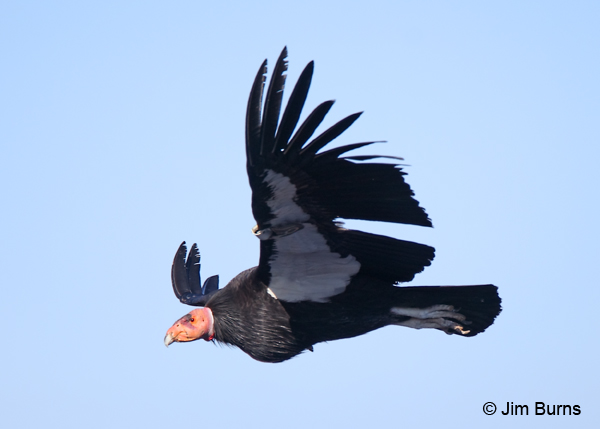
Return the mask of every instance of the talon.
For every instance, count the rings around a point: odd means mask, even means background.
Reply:
[[[300,223],[294,224],[276,227],[265,228],[261,230],[257,224],[252,229],[253,234],[261,240],[266,240],[277,237],[284,237],[292,234],[304,228],[304,226]]]
[[[470,333],[470,330],[466,329],[461,325],[468,325],[473,323],[466,320],[466,315],[457,312],[460,310],[450,305],[436,305],[425,308],[411,308],[395,307],[391,308],[391,314],[410,318],[407,320],[402,320],[395,323],[396,325],[405,326],[417,329],[429,328],[438,329],[448,334],[457,334],[466,335]]]
[[[471,332],[469,331],[471,330],[464,330],[462,326],[456,325],[458,326],[454,326],[454,330],[458,331],[460,334],[465,335]]]
[[[271,228],[267,228],[260,230],[259,229],[258,225],[256,225],[256,226],[252,228],[252,231],[255,236],[261,240],[266,240],[270,239],[273,235],[273,232]]]

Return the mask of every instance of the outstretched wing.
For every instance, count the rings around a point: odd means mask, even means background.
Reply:
[[[425,245],[343,228],[335,221],[339,218],[371,220],[431,226],[428,216],[413,197],[413,192],[404,180],[405,174],[398,165],[370,162],[375,156],[341,156],[346,152],[375,142],[356,143],[323,151],[326,145],[346,130],[361,114],[357,113],[343,119],[316,137],[310,140],[334,102],[329,100],[317,106],[299,127],[299,118],[306,99],[314,68],[313,61],[307,65],[293,90],[280,122],[279,119],[287,67],[285,47],[275,66],[263,105],[263,93],[267,69],[265,60],[257,74],[249,98],[246,122],[246,140],[247,170],[252,191],[252,210],[257,223],[255,233],[261,241],[261,249],[258,276],[280,300],[291,302],[307,301],[326,302],[330,297],[344,292],[352,277],[359,273],[372,275],[392,283],[409,281],[434,259],[434,249]]]
[[[184,241],[179,247],[174,258],[171,274],[173,289],[176,296],[182,303],[195,306],[204,306],[212,294],[218,290],[219,276],[212,276],[207,279],[202,287],[200,287],[201,282],[200,277],[200,255],[196,243],[193,244],[186,261],[187,248]]]

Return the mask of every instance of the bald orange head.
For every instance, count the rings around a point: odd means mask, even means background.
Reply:
[[[202,339],[209,341],[213,339],[214,335],[212,311],[208,308],[204,308],[196,309],[187,314],[174,323],[172,327],[167,331],[164,342],[167,347],[174,342],[187,342]]]

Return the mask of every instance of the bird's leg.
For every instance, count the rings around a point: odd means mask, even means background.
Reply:
[[[465,335],[471,331],[465,329],[463,325],[468,324],[465,316],[461,314],[451,305],[436,305],[425,308],[395,307],[390,310],[393,315],[407,317],[409,318],[393,323],[397,325],[409,327],[416,329],[430,328],[442,330],[448,334],[455,333]]]

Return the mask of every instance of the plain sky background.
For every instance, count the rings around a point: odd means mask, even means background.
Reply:
[[[7,428],[183,428],[546,427],[595,428],[600,421],[598,310],[600,144],[600,4],[595,1],[344,1],[285,2],[125,1],[5,1],[0,4],[0,287],[0,321],[4,338],[0,350],[0,425]],[[437,249],[435,262],[411,283],[419,285],[495,283],[500,289],[504,311],[484,335],[468,339],[391,326],[358,338],[316,345],[315,351],[277,365],[255,362],[241,351],[202,342],[164,347],[163,336],[173,322],[192,308],[179,304],[170,287],[170,264],[180,241],[199,242],[203,278],[219,273],[222,287],[237,273],[257,264],[259,245],[251,233],[250,191],[245,174],[244,114],[251,83],[264,57],[272,66],[284,45],[289,46],[288,94],[307,61],[316,60],[315,75],[304,116],[322,100],[338,100],[325,122],[328,126],[352,112],[366,112],[338,142],[388,140],[362,152],[404,156],[410,185],[434,222],[434,229],[353,221],[349,226],[433,245]],[[530,416],[484,416],[482,406],[487,401],[530,405]],[[534,402],[581,405],[580,416],[534,416]]]

